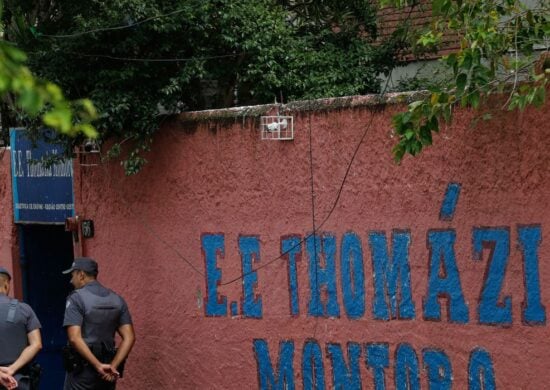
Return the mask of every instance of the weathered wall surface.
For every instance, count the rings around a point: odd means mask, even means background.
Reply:
[[[291,142],[261,142],[255,117],[167,124],[156,139],[146,167],[137,177],[124,178],[118,164],[82,168],[74,189],[78,215],[95,220],[95,237],[84,241],[84,252],[100,261],[100,280],[125,296],[133,314],[138,338],[120,389],[255,389],[285,382],[292,388],[332,387],[361,388],[401,388],[407,382],[428,389],[428,384],[463,388],[542,389],[550,382],[547,312],[550,295],[550,212],[547,205],[550,186],[548,109],[506,114],[472,128],[472,112],[457,112],[455,120],[420,157],[395,165],[389,153],[394,143],[389,118],[400,106],[388,106],[384,111],[367,106],[320,112],[295,111],[295,140]],[[366,128],[367,132],[339,194],[349,162]],[[314,223],[319,238],[310,237]]]
[[[13,273],[13,268],[12,255],[15,243],[13,219],[13,209],[11,187],[11,178],[10,171],[11,167],[10,162],[10,149],[0,148],[0,266],[4,267]]]

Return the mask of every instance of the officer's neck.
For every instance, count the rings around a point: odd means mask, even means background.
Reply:
[[[97,282],[97,279],[95,278],[88,278],[84,280],[83,280],[82,284],[80,288],[84,287],[95,282]]]

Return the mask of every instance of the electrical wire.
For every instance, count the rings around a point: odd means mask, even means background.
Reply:
[[[338,204],[354,161],[363,142],[374,121],[375,116],[375,112],[373,112],[369,122],[366,126],[360,139],[355,148],[351,158],[347,166],[346,170],[335,199],[329,212],[323,221],[316,227],[316,231],[322,228],[332,215]],[[240,280],[246,276],[270,265],[281,259],[297,247],[301,247],[301,245],[309,239],[312,235],[315,236],[315,231],[305,236],[302,240],[301,240],[280,255],[265,263],[224,283],[220,283],[220,286],[228,285]],[[380,93],[378,98],[381,102],[388,89],[390,81],[392,77],[393,70],[390,70],[383,89]],[[411,7],[407,16],[406,22],[410,18],[412,11],[415,7]],[[310,165],[312,163],[310,154]],[[406,34],[409,32],[407,27]],[[311,147],[311,138],[310,140],[310,149]]]
[[[111,27],[101,28],[79,32],[71,34],[59,34],[55,35],[43,34],[39,34],[40,37],[55,38],[71,38],[100,32],[120,30],[131,28],[157,19],[162,18],[184,12],[187,9],[180,9],[167,13],[147,18],[143,20],[133,23]]]
[[[171,243],[166,240],[151,226],[144,220],[142,215],[138,215],[133,209],[129,203],[122,194],[122,190],[118,189],[114,189],[119,193],[119,197],[122,201],[133,216],[140,221],[140,225],[142,225],[149,234],[161,242],[170,249],[182,260],[195,272],[204,278],[204,273],[199,270],[195,265],[178,251]],[[104,161],[105,161],[100,150],[99,154],[100,160],[100,164],[104,169],[107,180],[112,189],[114,187],[113,181],[110,174]]]
[[[334,202],[328,214],[319,226],[316,226],[315,218],[314,187],[313,156],[311,134],[311,118],[309,118],[309,154],[310,174],[312,217],[313,232],[307,235],[301,240],[280,255],[265,263],[224,283],[220,283],[220,286],[228,285],[242,279],[246,276],[266,267],[281,259],[297,247],[299,247],[311,237],[316,241],[316,233],[328,220],[336,208],[342,193],[357,153],[374,121],[375,114],[374,112],[354,150],[339,188]],[[142,216],[137,214],[122,194],[122,190],[114,189],[119,193],[119,197],[133,216],[137,218],[146,230],[155,238],[161,242],[174,252],[178,258],[182,259],[193,271],[203,277],[205,276],[191,261],[184,256],[169,242],[157,233],[155,229],[142,219]],[[113,181],[111,176],[104,161],[104,156],[100,153],[101,164],[104,169],[109,184],[114,188]],[[386,92],[391,78],[391,71],[384,88],[380,95],[379,99],[382,99]],[[316,242],[314,241],[315,260],[317,258],[316,249]]]
[[[311,196],[312,230],[314,253],[313,261],[314,263],[314,274],[315,282],[313,283],[317,289],[318,283],[318,275],[317,262],[318,258],[317,247],[317,240],[315,214],[315,199],[314,180],[313,161],[312,140],[311,117],[311,113],[308,116],[309,140],[309,154],[310,176]],[[313,334],[314,339],[317,331],[318,321],[318,315],[315,320],[315,324]]]
[[[219,283],[220,286],[228,285],[242,279],[246,276],[266,267],[281,259],[297,247],[299,247],[312,236],[316,239],[316,232],[323,227],[332,215],[338,204],[353,164],[360,148],[364,140],[374,121],[375,115],[374,111],[369,122],[366,126],[361,137],[354,150],[339,188],[335,199],[329,212],[323,221],[317,227],[315,220],[315,207],[314,196],[315,198],[314,188],[312,143],[311,136],[311,119],[309,116],[309,152],[311,196],[312,210],[312,222],[313,232],[307,235],[296,244],[280,255],[265,263],[224,283]],[[165,240],[148,224],[144,224],[144,227],[155,237],[162,242],[197,273],[204,277],[205,275],[189,260],[178,251],[175,247]],[[392,71],[390,71],[384,87],[378,97],[381,102],[388,88],[391,79]],[[138,217],[123,196],[120,197],[134,216]],[[317,258],[316,249],[316,241],[314,241],[315,260]],[[410,17],[412,9],[407,16]]]
[[[73,52],[67,52],[69,54],[82,57],[91,58],[103,58],[115,60],[119,61],[142,62],[178,62],[197,61],[215,59],[234,57],[240,56],[245,53],[237,53],[221,55],[211,56],[198,57],[180,58],[143,58],[121,57],[113,56],[109,55],[95,54],[88,54]]]
[[[374,112],[365,128],[360,139],[355,148],[346,170],[335,199],[329,212],[322,222],[316,228],[317,231],[322,228],[332,215],[338,204],[354,161],[360,148],[364,141],[364,140],[374,121],[376,112]],[[266,267],[281,259],[294,249],[300,246],[316,233],[312,232],[304,237],[304,238],[284,252],[280,255],[248,272],[243,274],[228,281],[220,284],[222,286],[231,284],[241,279],[250,274]],[[391,76],[391,71],[384,88],[379,97],[381,101],[387,90]],[[312,163],[310,159],[310,164]]]

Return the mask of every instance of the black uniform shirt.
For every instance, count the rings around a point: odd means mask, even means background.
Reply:
[[[76,325],[82,327],[82,336],[87,343],[102,342],[112,343],[116,331],[120,326],[133,323],[126,303],[122,297],[101,285],[98,281],[94,281],[87,284],[81,288],[81,293],[77,290],[70,294],[67,300],[63,324],[64,327]],[[87,302],[83,302],[86,298]]]
[[[27,334],[37,329],[41,329],[41,324],[30,306],[22,302],[18,302],[13,322],[8,322],[8,315],[12,299],[4,294],[0,294],[0,366],[8,365],[14,362],[28,345],[28,341]]]

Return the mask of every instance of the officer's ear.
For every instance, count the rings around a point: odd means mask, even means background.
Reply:
[[[9,294],[9,279],[3,275],[0,275],[0,290],[5,290],[7,294],[8,292]]]

